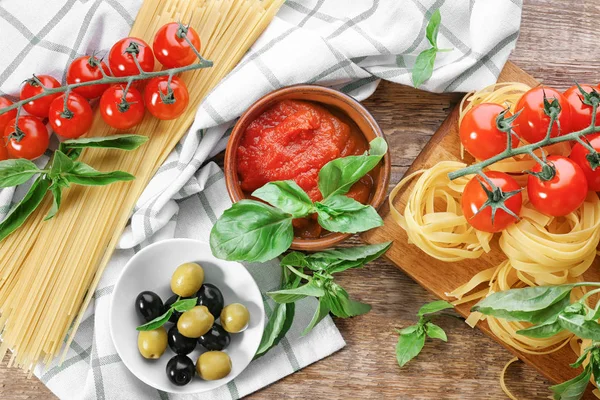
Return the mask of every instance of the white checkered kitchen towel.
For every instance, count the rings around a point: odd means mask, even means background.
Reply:
[[[418,53],[428,47],[425,37],[425,28],[432,12],[439,8],[442,16],[439,41],[439,48],[454,48],[451,52],[439,54],[433,75],[423,88],[432,91],[469,91],[494,82],[515,45],[519,30],[522,0],[288,0],[273,22],[237,67],[208,97],[199,110],[192,128],[156,175],[139,201],[135,213],[99,286],[92,304],[64,363],[45,370],[38,368],[35,373],[60,398],[111,399],[191,398],[226,399],[244,396],[340,349],[345,343],[330,318],[325,319],[307,338],[299,336],[312,314],[316,303],[307,300],[297,307],[298,318],[286,339],[268,355],[255,362],[230,385],[201,396],[176,396],[156,391],[137,380],[126,369],[115,352],[108,331],[108,308],[111,291],[121,268],[133,254],[148,243],[171,237],[188,237],[207,240],[211,225],[229,204],[222,173],[214,163],[204,163],[213,155],[224,149],[231,124],[251,103],[272,90],[295,83],[317,83],[335,87],[361,100],[373,93],[381,78],[410,85],[410,70]],[[73,58],[97,50],[107,50],[119,38],[126,36],[142,0],[3,0],[0,4],[0,95],[16,95],[22,80],[34,73],[52,75],[63,80],[66,67]],[[279,269],[275,263],[248,266],[264,292],[277,286]],[[0,194],[0,219],[24,189],[5,189]],[[266,301],[267,311],[273,305]]]

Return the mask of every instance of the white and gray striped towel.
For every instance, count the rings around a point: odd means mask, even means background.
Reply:
[[[108,332],[108,308],[111,290],[122,267],[133,254],[148,243],[171,237],[188,237],[206,240],[212,224],[229,204],[222,173],[214,163],[205,161],[224,149],[232,121],[261,96],[277,88],[298,83],[316,83],[334,87],[361,100],[373,93],[381,78],[410,85],[410,70],[418,53],[426,48],[425,28],[432,13],[439,8],[442,16],[439,41],[440,48],[454,48],[451,52],[439,54],[432,78],[424,85],[424,89],[437,92],[473,90],[494,82],[515,45],[519,30],[522,0],[336,0],[288,0],[272,23],[233,72],[211,93],[199,109],[193,126],[153,179],[139,201],[132,219],[96,292],[94,300],[63,365],[52,364],[48,370],[36,369],[36,374],[60,398],[108,399],[191,398],[229,399],[244,396],[340,349],[345,343],[329,317],[305,338],[299,335],[313,313],[315,302],[305,301],[297,307],[298,318],[286,339],[268,355],[252,363],[246,371],[226,387],[201,396],[174,396],[151,389],[128,372],[116,354]],[[142,0],[3,0],[0,4],[0,95],[13,96],[18,93],[20,83],[33,73],[64,77],[65,68],[73,58],[97,50],[107,50],[119,38],[126,36]],[[247,266],[264,292],[278,285],[279,268],[274,263]],[[0,194],[0,219],[24,189],[5,189]],[[273,305],[266,300],[267,312]]]

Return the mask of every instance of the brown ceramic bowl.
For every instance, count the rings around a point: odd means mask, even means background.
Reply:
[[[349,117],[356,125],[369,142],[377,137],[385,137],[372,115],[358,102],[352,98],[336,90],[316,85],[296,85],[277,90],[266,95],[251,106],[241,117],[235,126],[229,139],[225,155],[224,168],[227,188],[232,201],[236,202],[248,197],[241,189],[237,170],[236,151],[247,126],[268,108],[278,101],[291,99],[309,101],[323,105],[329,109],[333,109]],[[291,248],[296,250],[315,251],[326,249],[349,238],[353,234],[337,233],[330,233],[317,239],[294,238]],[[378,209],[386,198],[391,169],[390,157],[389,152],[383,158],[375,183],[370,203],[374,208]]]

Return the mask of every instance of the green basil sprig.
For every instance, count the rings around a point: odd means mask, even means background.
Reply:
[[[319,301],[313,317],[303,332],[303,336],[307,334],[324,318],[331,312],[335,316],[343,318],[360,315],[368,312],[371,306],[352,300],[347,292],[334,281],[333,274],[352,268],[358,268],[384,254],[391,247],[391,242],[381,244],[361,246],[331,250],[306,255],[299,252],[291,252],[280,261],[283,268],[281,290],[266,293],[277,303],[265,328],[262,340],[255,358],[262,356],[279,343],[292,325],[295,314],[295,302],[308,297],[316,297]],[[313,276],[305,275],[305,268],[313,271]]]
[[[105,185],[121,181],[129,181],[136,178],[130,174],[121,171],[101,172],[84,163],[77,161],[82,149],[89,147],[100,148],[109,148],[127,150],[134,150],[148,140],[146,136],[132,135],[114,135],[109,137],[87,138],[76,139],[62,142],[49,164],[43,169],[38,168],[33,162],[23,159],[16,159],[0,161],[0,188],[15,186],[24,183],[30,179],[36,177],[31,187],[22,200],[13,207],[7,216],[0,224],[0,241],[19,228],[41,203],[49,190],[53,196],[53,203],[46,218],[49,219],[55,216],[59,209],[62,197],[62,190],[73,184],[88,185]]]
[[[188,299],[179,299],[171,305],[169,309],[165,313],[146,323],[137,327],[136,330],[141,331],[148,331],[156,329],[164,325],[169,320],[175,310],[176,311],[182,313],[190,310],[195,307],[197,302],[197,298],[192,298]]]
[[[416,324],[397,331],[399,335],[398,341],[396,347],[396,356],[399,367],[402,367],[420,353],[424,346],[426,337],[447,341],[447,335],[443,329],[431,321],[431,314],[447,309],[453,308],[453,305],[445,301],[441,300],[426,304],[420,308],[418,312],[419,320]]]
[[[432,76],[436,57],[439,52],[443,52],[452,51],[452,49],[439,49],[437,41],[441,20],[441,14],[438,8],[432,15],[426,28],[426,37],[431,46],[431,47],[421,52],[416,59],[412,71],[412,80],[415,88],[419,87]]]
[[[217,221],[211,230],[210,243],[213,255],[225,260],[263,262],[279,256],[289,248],[294,238],[292,220],[317,213],[319,225],[332,232],[353,233],[362,232],[382,225],[383,221],[374,208],[369,205],[364,205],[354,199],[344,196],[356,182],[379,163],[387,151],[387,144],[383,138],[377,138],[370,142],[370,149],[367,154],[336,159],[326,164],[319,172],[318,185],[324,199],[313,203],[305,192],[293,181],[282,181],[270,182],[253,192],[252,196],[262,200],[268,204],[253,200],[243,200],[232,205]]]
[[[550,387],[553,393],[553,400],[577,400],[582,398],[593,375],[596,385],[600,387],[600,343],[595,342],[585,350],[575,363],[571,364],[572,368],[579,368],[587,359],[588,363],[581,374],[565,382]]]

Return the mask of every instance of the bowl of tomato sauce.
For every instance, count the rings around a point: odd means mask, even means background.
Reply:
[[[233,202],[252,197],[250,193],[271,181],[293,180],[308,194],[313,202],[323,199],[317,184],[319,170],[331,160],[346,156],[364,154],[369,148],[369,142],[378,137],[385,137],[373,117],[360,103],[349,96],[334,89],[313,85],[297,85],[280,89],[270,93],[257,101],[242,115],[232,131],[225,154],[225,175],[228,192]],[[389,151],[377,166],[352,186],[347,195],[364,204],[369,204],[377,209],[386,198],[391,168]],[[351,234],[329,232],[322,228],[315,216],[293,219],[294,238],[291,249],[314,251],[330,247],[349,238]]]

